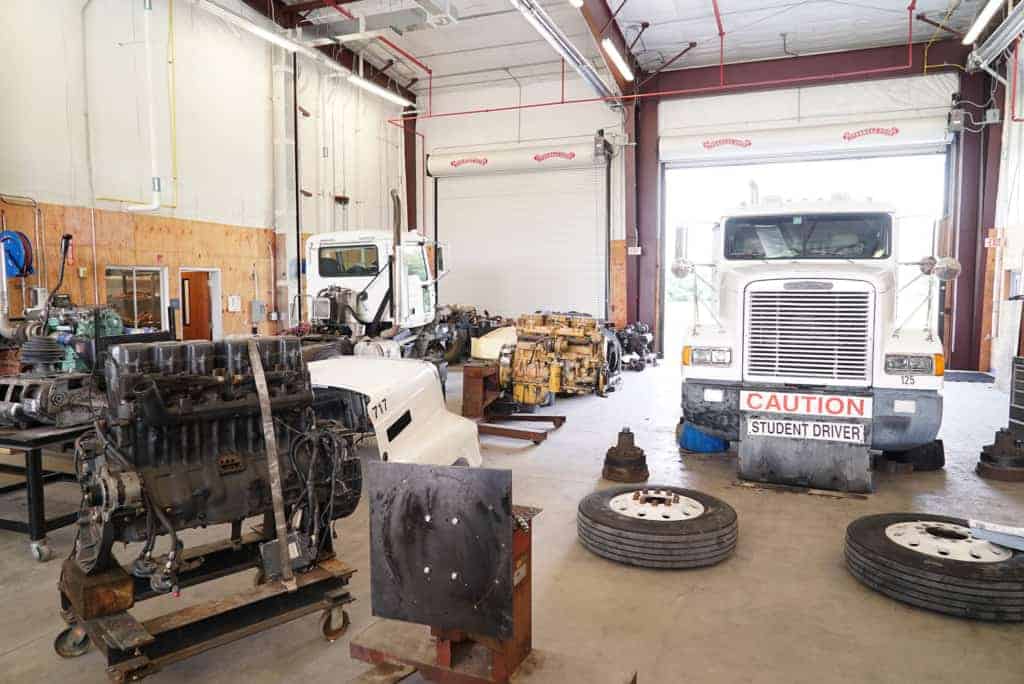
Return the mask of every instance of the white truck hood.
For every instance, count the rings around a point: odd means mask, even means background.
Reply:
[[[883,260],[875,261],[864,260],[856,261],[832,260],[802,261],[790,260],[753,260],[741,262],[727,262],[721,266],[720,275],[722,289],[742,291],[750,282],[779,279],[813,279],[832,280],[843,279],[871,282],[878,294],[886,293],[895,287],[895,267],[892,262]]]
[[[313,387],[330,387],[348,390],[365,395],[368,399],[368,409],[382,459],[389,461],[436,465],[451,465],[463,460],[474,468],[482,464],[476,423],[447,410],[436,369],[428,362],[410,359],[393,360],[350,356],[344,356],[307,363]]]

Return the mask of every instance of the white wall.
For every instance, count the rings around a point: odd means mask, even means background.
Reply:
[[[599,102],[562,105],[458,116],[420,119],[417,124],[417,131],[425,133],[426,154],[476,151],[512,147],[519,145],[535,146],[553,142],[585,142],[591,140],[598,129],[603,129],[616,145],[612,168],[612,240],[624,240],[624,201],[622,144],[625,140],[622,114]],[[520,85],[510,80],[489,87],[446,89],[434,89],[433,114],[562,101],[562,84],[560,80],[520,79]],[[565,100],[596,97],[594,92],[570,71],[565,83]],[[425,202],[427,235],[433,236],[433,191],[428,178]],[[454,244],[453,251],[460,258],[487,259],[488,255],[463,255]],[[501,268],[500,255],[493,255],[495,268]],[[418,106],[426,109],[426,97],[420,96]]]
[[[1004,273],[1009,270],[1024,272],[1024,190],[1022,174],[1024,163],[1024,123],[1010,122],[1011,109],[1008,93],[1005,110],[1007,120],[1004,127],[1000,180],[995,227],[1003,229],[1006,241],[1005,248],[997,252],[993,330],[983,332],[993,335],[991,365],[998,384],[1004,390],[1009,388],[1012,359],[1016,355],[1018,331],[1021,313],[1021,302],[1006,300],[1011,293],[1003,292]],[[1024,116],[1024,99],[1021,94],[1022,87],[1018,84],[1017,116]]]
[[[83,15],[84,0],[4,0],[0,5],[0,23],[6,30],[0,49],[0,192],[30,195],[44,202],[89,206],[94,196],[148,201],[150,184],[147,103],[144,93],[143,0],[90,0]],[[172,148],[178,155],[177,206],[163,208],[163,215],[238,225],[268,227],[274,225],[272,50],[281,50],[198,9],[183,0],[174,0],[174,62],[177,145],[172,147],[169,89],[168,0],[154,0],[152,23],[157,150],[165,204],[174,203],[175,185],[171,168]],[[389,188],[403,189],[402,154],[399,131],[391,132],[384,118],[398,114],[398,108],[334,78],[323,90],[328,106],[320,106],[321,73],[300,61],[299,104],[312,115],[300,123],[302,186],[315,196],[303,201],[303,230],[309,233],[344,225],[342,210],[334,208],[334,193],[350,195],[349,227],[375,226],[388,216]],[[258,16],[236,0],[220,1],[252,19]],[[95,206],[117,210],[123,202],[98,200]],[[94,189],[90,188],[87,157],[91,147]],[[332,119],[332,130],[319,134],[320,123]]]

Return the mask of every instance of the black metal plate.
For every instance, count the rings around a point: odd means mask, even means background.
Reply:
[[[374,462],[365,463],[370,507],[371,575],[372,612],[377,616],[505,639],[512,637],[513,623],[511,472],[507,470]]]

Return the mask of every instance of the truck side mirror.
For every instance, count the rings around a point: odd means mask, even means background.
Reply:
[[[676,277],[682,279],[691,275],[695,270],[695,265],[690,261],[684,258],[676,258],[673,262],[671,269],[672,274]]]
[[[919,265],[921,272],[925,275],[932,275],[942,282],[950,282],[957,279],[962,269],[961,265],[954,257],[944,257],[938,258],[930,256],[922,259]]]
[[[448,243],[434,243],[435,265],[435,274],[434,281],[437,281],[444,277],[448,274],[448,269],[446,263],[446,258],[449,247]]]

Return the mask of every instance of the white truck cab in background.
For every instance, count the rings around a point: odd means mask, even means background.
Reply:
[[[749,207],[727,215],[714,228],[712,276],[703,278],[696,265],[680,257],[672,264],[675,277],[695,277],[694,318],[682,351],[683,376],[682,405],[684,420],[705,433],[740,443],[740,472],[747,479],[864,492],[871,489],[870,450],[907,453],[933,464],[941,457],[941,444],[935,441],[941,423],[944,358],[942,344],[930,321],[937,280],[954,278],[960,269],[955,260],[928,258],[920,262],[920,278],[928,280],[929,299],[913,311],[927,310],[927,323],[897,320],[898,267],[893,213],[870,203],[833,202]]]
[[[438,275],[434,277],[428,246],[433,244],[416,231],[403,231],[400,249],[394,250],[394,232],[383,230],[355,230],[312,235],[306,242],[307,288],[312,304],[308,308],[311,324],[349,328],[346,332],[354,338],[366,335],[375,337],[388,328],[396,327],[401,330],[415,330],[433,323],[436,315],[435,284],[444,274],[442,250],[434,244],[438,259]],[[397,273],[398,283],[393,282],[392,270]],[[398,262],[393,270],[391,262],[397,257]]]

